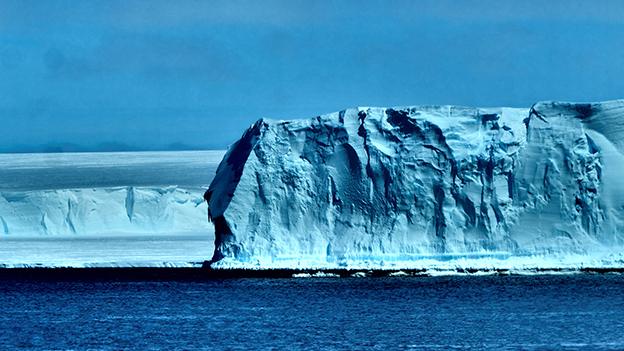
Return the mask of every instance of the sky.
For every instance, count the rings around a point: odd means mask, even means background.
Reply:
[[[436,0],[332,1],[271,0],[183,1],[74,1],[0,0],[0,152],[158,150],[181,149],[223,149],[238,139],[245,129],[258,118],[290,119],[311,117],[355,106],[397,106],[427,104],[527,107],[540,100],[594,101],[624,98],[624,1],[467,1]]]

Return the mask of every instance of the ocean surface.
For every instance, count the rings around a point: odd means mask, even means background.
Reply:
[[[178,281],[45,281],[7,280],[0,282],[0,322],[4,328],[0,336],[0,349],[51,350],[128,350],[366,350],[489,349],[494,350],[593,349],[624,350],[624,276],[616,274],[578,275],[434,277],[245,279]]]

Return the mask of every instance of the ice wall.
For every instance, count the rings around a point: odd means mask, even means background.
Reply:
[[[75,237],[96,236],[173,234],[203,232],[209,236],[211,229],[206,220],[206,206],[201,197],[201,189],[182,189],[174,186],[166,187],[131,187],[43,190],[0,193],[0,235],[13,238],[18,237],[22,238],[43,236],[64,237]]]
[[[216,240],[213,266],[259,268],[286,267],[372,267],[416,268],[440,265],[481,266],[510,266],[623,265],[622,255],[624,207],[624,140],[624,100],[588,104],[540,102],[527,109],[432,106],[397,108],[355,108],[306,120],[286,121],[258,120],[227,152],[208,191],[209,215],[215,226]]]
[[[87,237],[175,235],[194,233],[212,237],[213,229],[206,216],[207,206],[202,197],[205,187],[212,178],[218,162],[223,156],[223,151],[191,151],[183,152],[70,153],[48,154],[0,154],[0,239],[41,238],[82,238]]]

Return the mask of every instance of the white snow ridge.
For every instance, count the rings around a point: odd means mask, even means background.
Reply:
[[[355,108],[306,120],[288,121],[258,120],[227,152],[206,195],[209,205],[209,215],[216,229],[216,245],[212,266],[216,268],[357,268],[398,269],[466,267],[481,268],[539,268],[624,267],[622,250],[624,239],[624,100],[589,104],[541,102],[529,109],[432,106],[397,108]]]

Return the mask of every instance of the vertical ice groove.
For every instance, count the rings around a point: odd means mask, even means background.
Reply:
[[[72,220],[72,214],[73,216],[72,210],[72,206],[71,199],[68,199],[67,202],[67,214],[65,220],[65,221],[68,226],[70,230],[73,234],[76,234],[76,229]]]
[[[134,187],[131,186],[126,188],[126,190],[125,207],[127,216],[130,222],[132,222],[133,218],[135,202],[135,192]]]
[[[4,217],[0,216],[0,220],[2,224],[4,234],[7,235],[10,233],[8,225]]]
[[[42,229],[44,233],[45,234],[49,234],[48,230],[48,226],[46,222],[46,213],[43,213],[41,216],[40,224]]]

